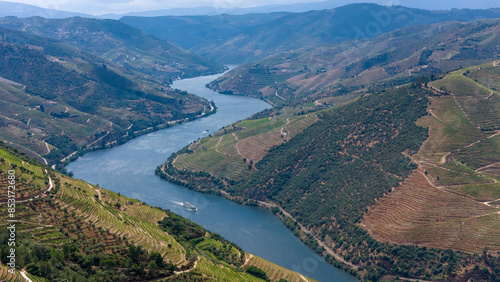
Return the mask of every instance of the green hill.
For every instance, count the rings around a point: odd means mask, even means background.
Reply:
[[[196,143],[173,155],[156,173],[167,179],[194,189],[209,191],[246,204],[258,204],[272,209],[296,235],[315,251],[325,256],[330,263],[355,271],[366,280],[392,279],[396,277],[430,280],[466,280],[470,278],[494,281],[499,277],[500,263],[496,254],[500,249],[497,232],[500,221],[498,215],[499,181],[498,105],[496,89],[499,69],[496,62],[458,71],[426,85],[425,81],[369,93],[343,106],[331,108],[315,113],[318,120],[290,139],[264,152],[264,156],[248,166],[240,160],[234,161],[234,147],[241,153],[245,140],[254,138],[257,142],[246,142],[247,152],[258,151],[264,140],[271,140],[266,134],[273,129],[272,117],[241,122]],[[284,128],[285,113],[280,110],[281,123],[279,114],[274,127]],[[235,134],[237,141],[227,141]],[[313,114],[298,116],[303,119]]]
[[[161,37],[206,58],[225,63],[233,63],[251,62],[279,52],[284,52],[301,48],[315,48],[338,42],[355,40],[362,38],[372,38],[391,31],[405,27],[449,21],[470,21],[489,18],[500,18],[500,9],[483,10],[455,9],[451,11],[429,11],[398,6],[387,7],[374,4],[364,3],[347,5],[339,8],[298,13],[278,13],[245,15],[241,16],[186,17],[157,17],[153,18],[127,17],[120,20],[145,30],[150,33]]]
[[[255,269],[263,271],[273,282],[285,277],[289,281],[304,281],[301,275],[244,252],[238,246],[211,232],[169,211],[150,207],[143,203],[69,177],[40,164],[35,160],[1,143],[0,148],[0,208],[2,216],[2,228],[0,232],[1,250],[0,277],[1,281],[21,281],[21,271],[33,281],[130,281],[163,279],[189,281],[265,281],[255,276]],[[13,248],[15,253],[15,268],[8,265]],[[9,241],[11,230],[16,239]],[[15,190],[8,188],[15,184]],[[7,225],[16,229],[7,229]]]
[[[0,28],[1,41],[0,46],[0,72],[1,120],[0,135],[3,141],[8,141],[34,156],[43,157],[51,164],[58,163],[76,151],[103,147],[127,140],[146,131],[213,112],[214,108],[205,100],[190,94],[174,91],[150,80],[148,75],[133,71],[94,56],[77,48],[62,42],[38,37],[25,33]]]
[[[184,78],[221,72],[225,68],[221,65],[214,63],[186,51],[166,41],[158,38],[118,21],[112,20],[101,20],[77,17],[64,19],[47,19],[36,17],[26,19],[9,17],[0,19],[0,27],[18,30],[43,37],[59,40],[70,44],[104,59],[111,61],[126,68],[150,75],[152,79],[163,85],[178,77]]]
[[[211,88],[222,93],[252,96],[267,100],[276,105],[297,105],[315,101],[328,102],[328,97],[343,95],[347,93],[365,93],[371,90],[410,82],[420,76],[428,76],[467,66],[475,65],[500,57],[498,49],[500,25],[498,20],[486,20],[469,23],[460,23],[452,22],[408,27],[384,34],[374,39],[346,42],[310,49],[300,49],[270,56],[262,60],[238,67],[210,84]]]

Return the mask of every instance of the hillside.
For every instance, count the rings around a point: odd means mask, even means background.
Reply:
[[[243,123],[256,123],[260,120],[250,120],[234,126],[234,132],[228,127],[225,135],[205,139],[172,156],[158,173],[167,179],[194,189],[211,191],[243,203],[267,206],[280,216],[288,227],[315,251],[325,256],[330,263],[354,270],[366,280],[376,280],[395,276],[428,280],[466,280],[472,277],[494,282],[500,274],[498,232],[498,175],[497,170],[499,145],[496,141],[498,126],[498,109],[496,92],[487,87],[496,87],[498,68],[490,64],[457,72],[429,84],[445,93],[416,83],[366,95],[341,107],[336,107],[316,113],[318,120],[291,139],[267,151],[261,160],[242,170],[233,165],[227,174],[217,164],[231,163],[231,148],[224,137],[230,134],[242,135],[245,131],[240,128]],[[254,131],[246,139],[271,140],[264,132]],[[230,155],[210,165],[202,166],[217,155],[217,150]],[[248,145],[247,151],[257,152],[262,149],[262,142]]]
[[[432,96],[428,111],[430,115],[419,120],[419,124],[429,128],[430,136],[412,158],[419,166],[401,185],[385,196],[367,212],[363,219],[363,224],[373,237],[379,240],[405,244],[416,244],[436,247],[457,249],[479,253],[486,248],[492,251],[500,250],[500,239],[495,235],[500,229],[499,207],[500,191],[500,165],[500,95],[496,90],[495,83],[500,76],[500,69],[495,62],[454,72],[442,79],[429,84],[438,95]]]
[[[211,88],[222,93],[254,96],[268,101],[276,105],[294,105],[316,101],[328,103],[328,97],[343,95],[347,93],[363,93],[393,85],[410,82],[419,76],[437,74],[462,67],[474,65],[500,57],[500,36],[500,20],[487,20],[469,23],[452,22],[408,27],[384,34],[374,39],[346,42],[313,49],[301,49],[274,55],[254,63],[242,65],[209,84]]]
[[[54,9],[48,9],[26,4],[12,2],[0,1],[0,17],[29,17],[38,16],[48,18],[63,18],[79,16],[85,16],[90,17],[92,16],[81,13],[70,12]]]
[[[376,37],[384,33],[404,27],[450,21],[471,21],[481,19],[500,17],[500,9],[481,10],[455,9],[451,11],[430,11],[407,8],[399,6],[389,7],[366,3],[364,4],[353,4],[333,9],[296,13],[276,14],[272,13],[268,14],[269,21],[260,19],[267,14],[257,15],[201,17],[158,17],[146,19],[124,17],[123,21],[172,42],[206,58],[219,62],[232,64],[246,62],[251,62],[279,52],[284,52],[301,48],[316,48],[339,42]],[[244,29],[239,29],[237,34],[230,36],[226,31],[235,23],[246,22],[249,17],[255,20],[254,25]],[[214,32],[207,32],[205,36],[196,31],[205,31],[208,25]],[[171,23],[166,26],[162,23]]]
[[[158,38],[118,21],[112,20],[102,20],[76,17],[65,19],[48,19],[36,17],[26,19],[9,17],[0,19],[0,27],[23,31],[43,37],[59,40],[70,44],[104,59],[108,60],[129,69],[150,75],[151,79],[163,85],[170,83],[172,79],[190,77],[221,72],[225,67],[192,54],[166,41]]]
[[[56,164],[77,151],[103,147],[127,140],[146,131],[213,112],[215,108],[205,100],[190,94],[174,91],[150,80],[143,74],[126,69],[61,42],[42,38],[24,33],[0,28],[0,51],[2,55],[0,59],[0,92],[2,106],[0,112],[0,138],[39,158],[44,157],[49,164]]]
[[[227,42],[232,38],[255,26],[272,21],[289,13],[250,13],[245,15],[235,16],[226,14],[214,16],[172,16],[150,17],[134,17],[130,16],[122,17],[120,21],[131,26],[138,28],[163,39],[168,40],[181,47],[187,50],[211,46],[221,45]]]
[[[1,247],[2,254],[10,254],[10,247],[15,249],[16,272],[10,274],[7,255],[3,256],[0,266],[0,279],[4,281],[21,281],[22,274],[34,281],[53,281],[64,279],[82,281],[118,281],[157,280],[161,278],[189,281],[265,281],[256,277],[250,269],[265,270],[264,275],[274,282],[284,278],[288,281],[314,281],[245,252],[236,245],[169,211],[150,207],[143,203],[69,177],[54,171],[22,153],[0,144],[0,179],[2,195],[0,199],[0,207],[2,216]],[[15,224],[15,246],[9,246],[6,225]],[[16,189],[6,191],[14,178]],[[15,206],[7,206],[8,198],[11,205],[15,198]]]

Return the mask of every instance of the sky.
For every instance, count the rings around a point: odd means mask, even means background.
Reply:
[[[39,7],[46,8],[97,15],[108,13],[121,13],[145,11],[175,8],[182,8],[204,6],[209,6],[222,9],[237,7],[243,8],[275,4],[286,4],[316,2],[321,2],[321,0],[12,0],[3,0],[9,2],[15,2],[34,5]],[[414,8],[433,9],[470,8],[483,8],[500,7],[500,0],[365,0],[361,1],[355,0],[330,0],[333,1],[338,1],[340,6],[350,2],[371,2],[388,5],[395,4]]]

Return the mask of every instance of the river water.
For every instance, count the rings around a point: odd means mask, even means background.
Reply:
[[[191,220],[209,230],[217,233],[238,245],[245,251],[256,255],[319,281],[357,281],[354,277],[330,265],[306,246],[286,228],[279,218],[263,208],[239,205],[221,197],[195,192],[162,180],[154,174],[155,168],[167,160],[170,155],[193,141],[206,136],[229,124],[246,118],[253,114],[270,107],[263,101],[249,97],[222,95],[204,87],[221,74],[175,81],[172,87],[190,92],[214,102],[219,109],[216,114],[200,119],[138,137],[122,145],[113,148],[88,153],[67,166],[67,171],[73,171],[75,177],[144,202],[150,205],[165,208]],[[186,211],[182,206],[182,201],[188,201],[199,209],[195,212]]]

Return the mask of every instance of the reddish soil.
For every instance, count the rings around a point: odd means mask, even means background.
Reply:
[[[277,146],[284,142],[283,138],[282,138],[280,133],[275,133],[273,134],[266,134],[258,135],[246,138],[240,141],[236,145],[237,149],[239,153],[249,160],[253,160],[255,163],[261,160],[268,152],[273,146]]]
[[[400,244],[407,244],[443,248],[450,248],[473,252],[481,252],[486,245],[490,251],[500,251],[500,209],[493,208],[469,198],[442,190],[430,184],[422,171],[416,170],[399,186],[395,188],[368,210],[363,219],[361,225],[366,228],[376,240]]]

